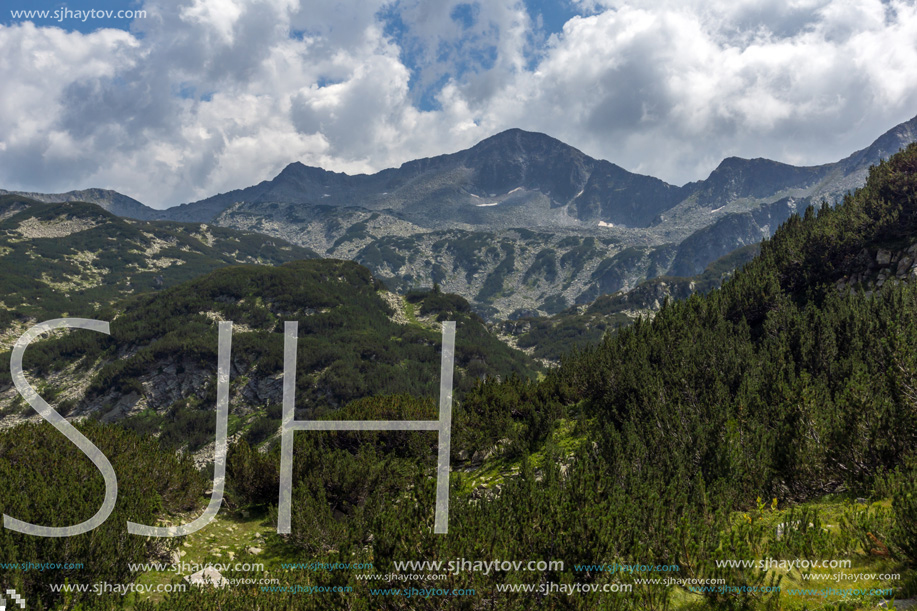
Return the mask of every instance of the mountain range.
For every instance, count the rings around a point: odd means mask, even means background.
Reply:
[[[397,292],[440,283],[444,290],[466,296],[479,313],[494,320],[531,314],[550,314],[616,291],[631,290],[649,277],[700,275],[710,263],[733,251],[768,237],[792,214],[824,200],[834,203],[865,181],[869,166],[917,139],[917,117],[890,129],[868,147],[834,163],[801,167],[764,159],[726,158],[706,179],[679,186],[628,171],[608,161],[595,159],[548,135],[512,129],[495,135],[464,151],[413,161],[369,175],[348,175],[292,162],[270,181],[164,210],[155,210],[119,193],[98,189],[55,194],[21,194],[42,201],[90,201],[117,215],[142,220],[164,220],[200,223],[265,234],[312,250],[321,256],[356,260]]]
[[[570,609],[594,609],[596,597],[531,596],[543,583],[630,584],[634,575],[596,569],[595,557],[674,569],[686,580],[721,579],[735,589],[641,588],[601,599],[620,611],[808,608],[879,609],[911,598],[917,558],[917,417],[917,143],[871,169],[866,185],[837,206],[811,207],[785,221],[772,238],[731,255],[747,262],[716,290],[691,294],[544,369],[495,339],[463,298],[433,289],[394,295],[358,263],[323,258],[270,265],[227,265],[165,288],[112,297],[94,316],[111,322],[110,334],[58,331],[29,346],[23,370],[37,392],[110,458],[123,491],[112,518],[91,533],[55,539],[0,528],[0,576],[44,608],[78,605],[88,611],[125,606],[122,594],[56,591],[48,583],[100,583],[102,579],[180,581],[174,563],[245,562],[260,568],[227,573],[259,584],[181,591],[133,605],[138,611],[289,610],[291,588],[303,580],[302,558],[384,572],[309,570],[312,583],[350,590],[297,598],[297,609],[320,611],[331,601],[393,600],[399,608],[466,610],[471,596],[425,597],[423,606],[404,605],[403,582],[388,570],[433,558],[564,558],[539,570],[450,572],[455,584],[505,609],[556,609],[556,600],[572,601]],[[150,264],[188,255],[185,267],[209,241],[201,224],[122,220],[92,204],[40,203],[9,195],[0,258],[15,256],[1,268],[10,281],[3,298],[18,294],[17,277],[56,283],[68,263],[100,278],[122,274],[134,284],[142,242],[171,234],[177,244],[148,256]],[[106,490],[91,461],[36,415],[14,389],[12,372],[0,370],[0,488],[0,511],[38,524],[71,525],[96,511]],[[282,446],[277,435],[283,413],[284,321],[299,321],[295,420],[429,420],[436,413],[441,321],[457,321],[449,460],[449,536],[433,533],[438,452],[431,431],[298,431],[293,440],[291,533],[277,533]],[[127,519],[173,527],[204,511],[211,479],[203,459],[213,457],[217,322],[233,320],[225,490],[222,517],[167,547],[124,532]],[[829,557],[860,570],[883,595],[851,598],[836,588],[836,574],[786,570],[772,559]],[[583,314],[613,327],[617,308],[656,298],[654,288],[684,291],[684,281],[656,279],[625,295],[599,297]],[[31,558],[78,562],[72,572],[19,570]],[[261,237],[227,229],[223,248]],[[711,283],[729,263],[720,261],[705,271]],[[82,285],[65,289],[75,303],[86,298]],[[276,597],[260,586],[263,578],[281,586]],[[738,557],[757,566],[729,566]]]

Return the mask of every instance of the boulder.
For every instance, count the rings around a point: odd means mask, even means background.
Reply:
[[[202,586],[212,586],[222,588],[230,583],[213,567],[208,567],[184,578],[192,585]]]
[[[470,461],[474,464],[480,464],[492,456],[493,452],[492,450],[488,450],[484,451],[479,450],[474,452]]]

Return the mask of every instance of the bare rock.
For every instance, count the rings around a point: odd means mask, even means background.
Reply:
[[[894,609],[899,610],[897,611],[903,610],[914,609],[917,605],[917,599],[912,598],[910,599],[894,599]],[[891,601],[883,601],[877,605],[881,608],[888,608]]]
[[[211,586],[221,588],[225,586],[229,583],[217,570],[212,567],[208,567],[184,578],[192,585],[202,586]]]
[[[493,453],[492,449],[484,451],[479,450],[474,453],[471,458],[471,462],[474,464],[479,464],[491,457]]]

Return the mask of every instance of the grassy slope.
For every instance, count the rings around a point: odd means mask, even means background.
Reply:
[[[246,263],[273,265],[317,256],[313,251],[275,239],[249,233],[198,224],[132,221],[112,215],[94,204],[78,203],[46,204],[14,196],[1,196],[0,203],[0,290],[3,304],[0,308],[0,327],[23,317],[41,320],[63,316],[90,316],[123,297],[138,293],[162,290],[227,265]]]

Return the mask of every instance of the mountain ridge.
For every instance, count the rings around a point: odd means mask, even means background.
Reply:
[[[530,177],[530,168],[546,169],[531,162],[532,156],[540,151],[549,158],[548,168],[558,166],[571,172],[555,181],[546,181],[542,191],[557,203],[570,203],[586,194],[580,192],[590,183],[593,171],[600,170],[599,176],[640,183],[665,193],[669,201],[680,195],[683,199],[721,185],[725,177],[728,182],[751,182],[738,192],[739,196],[764,197],[767,193],[767,185],[777,184],[778,188],[805,188],[806,179],[823,179],[833,168],[840,167],[845,176],[866,170],[880,158],[887,157],[917,138],[917,116],[884,132],[869,145],[835,162],[806,166],[798,166],[761,157],[749,158],[730,156],[723,159],[707,178],[676,186],[652,176],[631,172],[610,161],[591,157],[573,146],[544,133],[511,128],[487,137],[471,147],[460,151],[406,161],[397,167],[386,168],[373,173],[349,174],[306,165],[299,161],[290,162],[274,177],[251,186],[219,193],[209,197],[159,210],[151,208],[134,199],[109,189],[93,188],[53,194],[0,190],[0,194],[15,194],[46,202],[85,201],[98,204],[116,214],[140,220],[190,220],[207,223],[232,203],[284,201],[279,199],[269,199],[271,195],[288,195],[282,187],[293,186],[302,187],[319,186],[344,188],[353,195],[366,186],[401,187],[418,176],[431,171],[454,170],[457,162],[469,163],[474,185],[480,188],[470,194],[478,196],[498,195],[497,191],[540,187],[535,182],[545,176]],[[325,203],[307,201],[315,193],[305,192],[294,203]],[[613,222],[608,212],[594,219]],[[720,203],[724,199],[715,197],[709,203]],[[577,202],[578,209],[586,206],[585,202]],[[742,173],[752,173],[744,180]]]
[[[63,193],[52,194],[16,191],[7,191],[0,188],[0,196],[5,195],[19,196],[46,203],[86,202],[96,204],[115,215],[140,220],[158,220],[164,218],[163,211],[154,209],[143,204],[137,200],[113,190],[98,188],[90,188],[81,190],[74,190]]]
[[[835,162],[812,166],[796,166],[763,158],[726,157],[705,179],[677,186],[653,177],[632,173],[608,161],[596,159],[548,135],[516,128],[500,132],[462,151],[414,160],[371,174],[350,175],[293,162],[270,180],[161,211],[162,218],[174,221],[208,223],[283,239],[328,257],[352,259],[366,265],[396,291],[442,284],[444,289],[467,297],[480,314],[494,319],[529,310],[544,314],[637,285],[643,280],[660,276],[692,276],[703,272],[707,265],[735,250],[769,237],[790,215],[825,200],[833,202],[864,183],[869,166],[917,138],[917,116],[885,132],[869,146]],[[443,240],[456,240],[458,245],[444,249]]]

